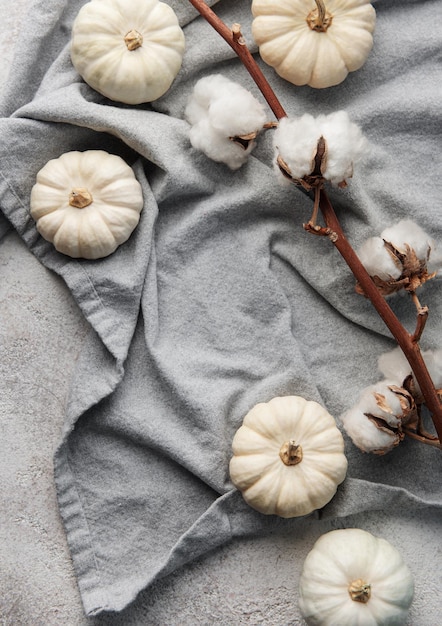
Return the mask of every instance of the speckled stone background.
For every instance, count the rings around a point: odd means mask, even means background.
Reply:
[[[0,420],[1,434],[0,471],[0,623],[4,626],[57,626],[142,625],[155,626],[240,625],[295,626],[304,624],[297,606],[297,588],[302,562],[316,539],[332,527],[331,522],[307,521],[299,526],[299,536],[287,534],[236,542],[182,569],[141,594],[134,604],[119,615],[88,619],[84,616],[57,506],[52,469],[52,455],[58,440],[70,378],[88,326],[62,281],[39,264],[14,233],[10,232],[0,243]],[[434,619],[441,599],[440,584],[441,561],[440,546],[441,520],[434,514],[398,518],[392,510],[342,520],[342,526],[357,526],[384,537],[399,548],[415,575],[416,597],[406,626],[436,626]],[[20,20],[31,0],[0,0],[0,82],[5,81],[13,47],[20,39]]]

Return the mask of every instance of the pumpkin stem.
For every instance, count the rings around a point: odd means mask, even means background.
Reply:
[[[143,42],[143,37],[137,30],[133,29],[128,32],[124,38],[125,43],[129,51],[132,51],[142,46]]]
[[[332,23],[332,15],[327,11],[323,0],[315,0],[316,6],[317,8],[312,10],[308,15],[306,19],[308,26],[313,30],[320,32],[325,32]]]
[[[92,203],[93,201],[92,195],[90,193],[86,188],[74,188],[69,195],[69,202],[70,206],[81,209],[86,207]]]
[[[371,594],[371,584],[367,583],[361,579],[358,579],[350,583],[348,587],[348,591],[352,600],[358,602],[363,603],[367,603],[370,598]]]
[[[280,457],[284,464],[288,466],[295,465],[301,462],[303,457],[302,449],[300,445],[296,444],[295,440],[291,439],[283,444],[280,449],[279,453]]]

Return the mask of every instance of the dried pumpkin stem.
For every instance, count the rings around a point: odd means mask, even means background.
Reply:
[[[143,37],[141,33],[134,29],[132,29],[125,35],[124,40],[128,50],[132,51],[142,46],[143,42]]]
[[[351,598],[354,601],[362,603],[366,603],[369,601],[371,594],[371,584],[367,583],[361,579],[353,580],[348,587],[348,591]]]
[[[93,201],[92,195],[90,193],[86,188],[73,188],[69,196],[69,202],[70,206],[81,209],[86,207],[90,205]]]
[[[330,202],[323,188],[320,192],[319,207],[330,233],[330,239],[338,250],[357,280],[361,285],[366,296],[371,302],[402,350],[409,363],[419,385],[426,404],[430,412],[440,442],[442,445],[442,405],[421,353],[419,345],[401,324],[384,298],[379,292],[375,284],[344,235],[342,228]],[[287,116],[285,110],[245,44],[239,29],[235,24],[234,32],[207,6],[203,0],[188,0],[201,15],[225,40],[234,50],[266,100],[275,117],[279,120]]]
[[[323,0],[315,0],[316,5],[316,9],[313,9],[308,15],[306,19],[308,26],[313,30],[320,32],[325,32],[331,24],[332,20],[332,15],[327,11]]]
[[[285,465],[290,466],[298,464],[302,461],[303,455],[301,445],[297,444],[295,440],[291,439],[286,442],[281,446],[279,454],[281,459]]]

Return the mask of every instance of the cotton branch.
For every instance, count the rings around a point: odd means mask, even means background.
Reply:
[[[321,190],[320,207],[326,225],[338,236],[333,242],[363,289],[365,294],[379,314],[402,350],[413,371],[419,385],[427,407],[432,412],[432,417],[440,442],[442,442],[442,405],[429,373],[414,334],[408,333],[378,290],[374,282],[367,272],[343,233],[341,226],[326,193]]]
[[[345,261],[362,288],[366,296],[371,302],[402,350],[411,368],[420,387],[425,403],[431,414],[440,444],[442,443],[442,405],[423,358],[418,341],[423,331],[424,319],[419,319],[414,334],[408,333],[377,288],[374,282],[362,264],[345,236],[335,213],[325,191],[322,188],[319,192],[319,207],[327,227],[317,234],[332,233],[329,237]],[[275,116],[278,120],[287,117],[286,113],[248,48],[243,38],[238,24],[234,24],[232,28],[228,28],[220,18],[207,6],[203,0],[188,0],[194,7],[234,50],[257,85]],[[415,436],[419,440],[429,443],[425,437]]]

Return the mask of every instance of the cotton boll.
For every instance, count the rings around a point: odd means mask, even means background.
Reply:
[[[364,389],[361,393],[356,405],[343,414],[340,419],[344,428],[353,441],[361,450],[378,454],[384,454],[400,443],[404,436],[402,429],[403,424],[416,418],[416,405],[411,395],[392,380],[386,379]]]
[[[411,220],[403,220],[383,230],[380,237],[373,237],[367,240],[361,247],[358,253],[359,258],[366,269],[373,279],[380,293],[386,297],[405,290],[410,293],[414,293],[426,282],[434,277],[442,264],[442,255],[434,252],[435,244],[431,237],[424,232],[418,225]],[[365,295],[361,287],[358,283],[355,291]]]
[[[395,393],[389,388],[398,386],[395,380],[383,380],[364,389],[357,404],[364,409],[364,412],[384,420],[389,426],[396,428],[400,426],[402,420],[403,410],[398,394]]]
[[[321,115],[316,118],[308,114],[296,119],[283,118],[280,122],[274,138],[275,153],[282,158],[288,167],[293,178],[300,179],[312,174],[319,138],[324,137],[326,150],[321,169],[323,178],[335,184],[341,183],[352,176],[354,164],[361,158],[367,149],[368,144],[361,131],[349,118],[345,111],[340,111],[327,115]]]
[[[353,176],[353,165],[360,160],[368,148],[368,143],[358,126],[350,121],[348,114],[344,111],[340,111],[327,115],[322,115],[318,117],[317,121],[319,132],[326,140],[326,166],[322,173],[325,179],[335,184],[337,184]]]
[[[190,140],[193,147],[202,151],[212,160],[225,163],[232,169],[237,169],[246,162],[248,157],[254,146],[254,139],[248,139],[245,147],[230,141],[232,137],[252,135],[259,132],[265,124],[266,118],[263,106],[254,96],[240,85],[219,74],[203,77],[196,84],[185,110],[185,117],[192,127],[189,133]]]
[[[364,452],[373,453],[385,453],[392,449],[398,442],[397,435],[393,432],[381,430],[365,415],[363,407],[358,404],[343,414],[340,419],[345,430],[356,446]]]
[[[317,144],[320,137],[315,118],[308,113],[299,118],[282,118],[279,122],[278,128],[275,131],[273,144],[277,156],[280,155],[289,168],[291,175],[295,178],[302,178],[311,173],[317,148]]]
[[[389,242],[402,253],[406,252],[405,244],[412,248],[419,259],[426,260],[429,249],[434,248],[434,242],[429,235],[426,234],[420,226],[411,220],[407,219],[399,222],[385,229],[381,234],[381,238]]]
[[[359,259],[364,266],[370,276],[377,276],[383,280],[387,281],[391,279],[397,279],[401,276],[402,270],[402,266],[396,262],[385,246],[384,240],[380,237],[371,237],[364,242],[357,252]]]
[[[428,256],[427,267],[429,273],[437,272],[442,266],[442,250],[437,249],[434,239],[423,230],[420,226],[410,219],[405,219],[387,228],[381,233],[381,237],[396,247],[400,252],[405,253],[406,249],[405,244],[408,244],[414,251],[419,260],[426,261]]]

